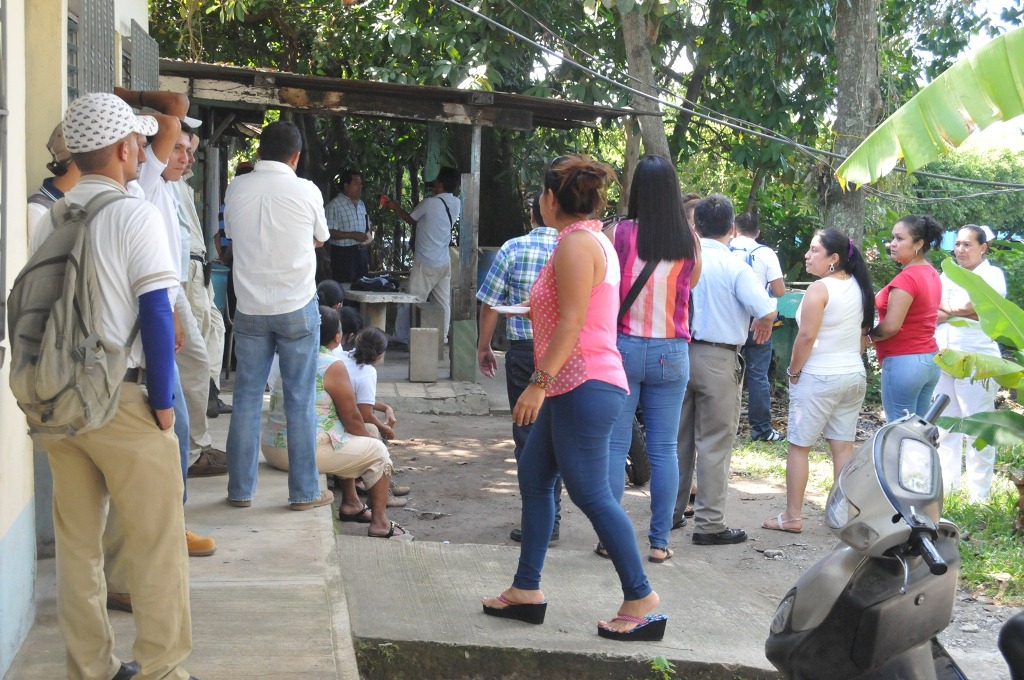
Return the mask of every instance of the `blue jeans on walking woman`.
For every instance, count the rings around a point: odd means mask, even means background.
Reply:
[[[601,381],[589,380],[566,394],[546,398],[533,426],[519,462],[518,477],[523,502],[521,552],[513,587],[528,590],[539,590],[543,565],[554,521],[554,485],[559,472],[571,500],[585,513],[608,552],[620,579],[625,600],[645,598],[652,590],[644,571],[631,522],[621,506],[611,494],[608,483],[608,457],[612,420],[608,415],[620,412],[625,395],[622,389]]]
[[[619,334],[617,344],[622,357],[630,391],[613,428],[608,471],[610,490],[617,501],[621,501],[625,484],[625,465],[632,438],[632,423],[638,402],[642,406],[646,433],[646,444],[651,467],[650,494],[651,518],[648,536],[651,547],[668,547],[679,482],[677,443],[682,404],[689,376],[688,343],[683,339],[646,338]]]
[[[888,356],[882,362],[881,396],[887,421],[891,422],[904,416],[904,410],[923,416],[929,408],[934,390],[938,382],[941,370],[934,361],[935,353]]]
[[[292,312],[276,315],[252,315],[236,312],[233,325],[234,343],[237,365],[233,390],[233,410],[227,442],[228,476],[228,499],[233,500],[252,500],[255,492],[260,446],[261,418],[265,390],[275,350],[279,357],[287,423],[287,443],[289,462],[289,503],[304,503],[320,498],[319,473],[316,462],[316,423],[314,410],[320,319],[318,303],[315,296],[306,306]]]

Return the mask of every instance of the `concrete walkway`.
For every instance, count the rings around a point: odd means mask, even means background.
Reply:
[[[190,558],[191,605],[193,625],[193,652],[185,667],[200,680],[239,680],[245,678],[266,678],[276,680],[356,680],[358,676],[349,632],[348,609],[340,576],[330,507],[294,513],[287,507],[287,475],[262,464],[253,507],[243,510],[226,505],[226,476],[189,480],[185,525],[195,533],[215,537],[219,548],[213,556]],[[54,561],[40,560],[36,587],[37,621],[5,679],[9,680],[51,680],[64,677],[64,647],[56,617]],[[109,612],[116,638],[115,653],[124,660],[130,659],[135,626],[130,613]],[[216,447],[224,447],[229,417],[223,416],[210,422]]]

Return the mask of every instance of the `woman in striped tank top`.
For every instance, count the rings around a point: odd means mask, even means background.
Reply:
[[[601,232],[601,222],[593,218],[604,206],[607,186],[616,180],[611,167],[582,156],[559,158],[549,166],[540,203],[544,222],[559,231],[553,254],[531,290],[530,313],[534,331],[536,370],[513,410],[513,419],[518,425],[533,424],[517,468],[522,501],[522,539],[519,565],[512,585],[499,596],[482,601],[485,614],[538,624],[543,622],[547,603],[540,589],[541,572],[554,521],[554,483],[559,472],[571,500],[585,513],[607,550],[620,579],[624,599],[615,617],[598,623],[597,632],[602,637],[619,640],[662,640],[667,618],[651,614],[660,601],[647,580],[631,522],[610,489],[608,475],[609,442],[614,421],[625,399],[628,385],[616,343],[615,331],[620,273],[613,246]]]
[[[650,485],[649,562],[662,563],[674,554],[668,546],[679,482],[677,443],[681,410],[689,375],[688,344],[690,339],[688,309],[690,289],[697,284],[701,269],[699,241],[685,220],[678,179],[672,163],[666,157],[650,155],[639,160],[630,188],[627,219],[615,225],[614,242],[622,274],[618,293],[623,307],[634,285],[654,262],[654,267],[628,309],[619,311],[617,346],[622,356],[630,392],[614,427],[609,462],[609,477],[612,493],[621,501],[625,483],[625,464],[631,439],[633,418],[638,403],[642,406],[652,475]]]

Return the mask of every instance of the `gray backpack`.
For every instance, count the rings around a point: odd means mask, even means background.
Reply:
[[[39,442],[51,441],[95,429],[109,422],[116,411],[120,387],[125,376],[127,355],[138,331],[137,321],[125,348],[113,345],[100,336],[101,297],[88,230],[89,225],[98,213],[115,201],[129,197],[113,190],[96,196],[84,208],[61,199],[50,209],[55,231],[31,257],[14,282],[8,300],[8,321],[11,349],[10,386],[19,406],[25,414],[32,434]]]

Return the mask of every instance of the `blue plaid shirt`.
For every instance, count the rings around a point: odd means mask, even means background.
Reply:
[[[478,300],[491,306],[518,305],[529,299],[531,289],[541,270],[550,258],[555,247],[558,233],[553,227],[537,227],[528,234],[508,240],[500,249],[477,295]],[[532,325],[528,318],[511,314],[507,319],[507,337],[511,340],[533,340]]]
[[[340,194],[326,204],[325,213],[328,229],[345,232],[368,232],[370,226],[366,208],[362,200],[357,200],[355,204],[345,194]],[[362,245],[362,242],[351,239],[332,239],[328,242],[333,246],[347,246]]]

